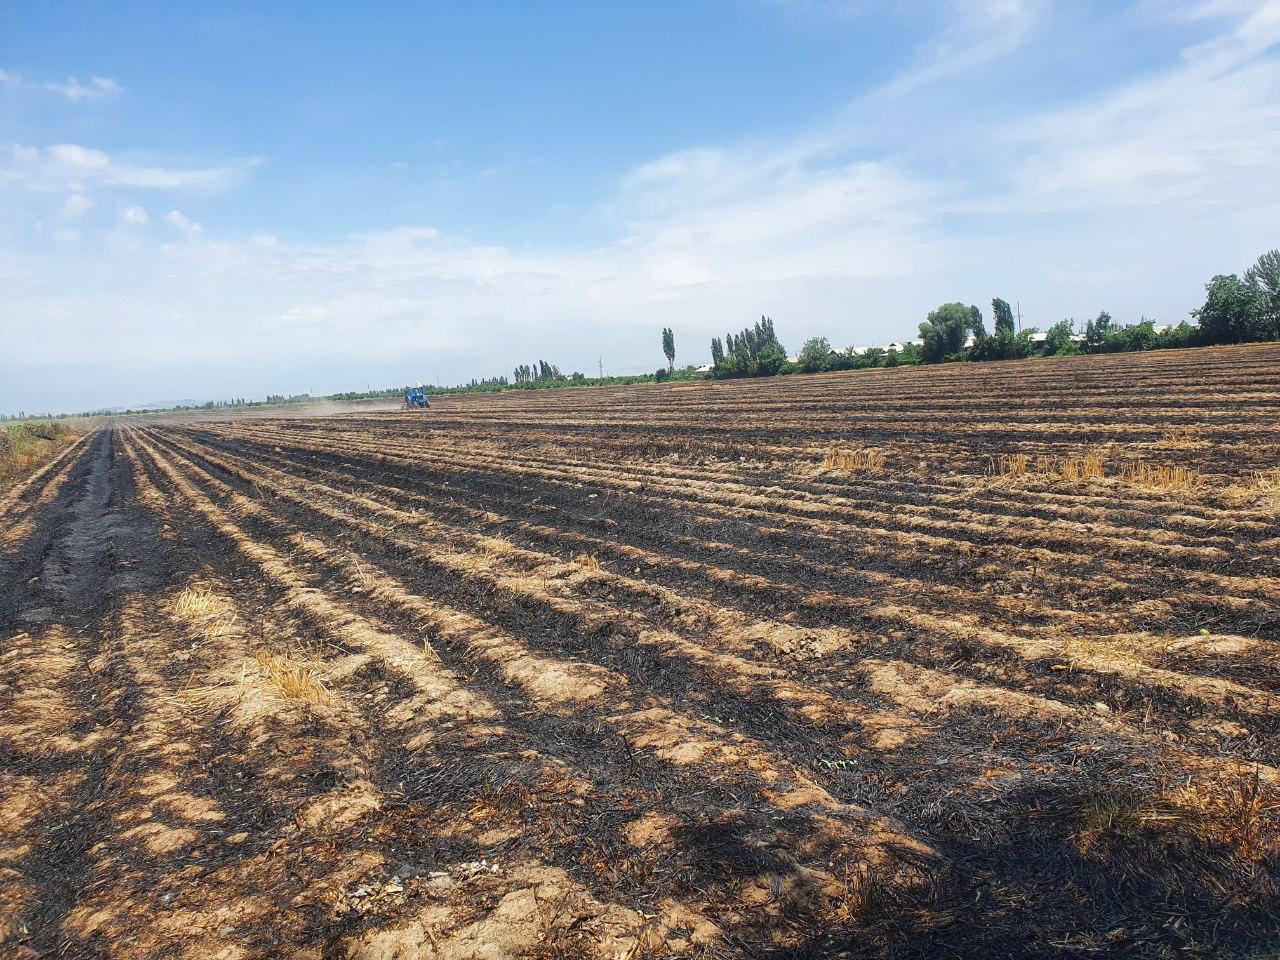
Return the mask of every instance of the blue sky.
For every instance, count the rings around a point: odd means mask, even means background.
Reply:
[[[883,3],[867,0],[735,0],[699,3],[258,4],[10,3],[0,6],[0,412],[355,388],[498,374],[542,356],[567,369],[637,372],[661,365],[660,328],[675,327],[679,362],[704,362],[709,338],[770,313],[786,346],[823,334],[839,345],[880,343],[907,335],[941,301],[1019,300],[1029,323],[1090,316],[1105,307],[1124,320],[1185,318],[1213,273],[1238,271],[1280,238],[1280,1],[1142,0],[1132,3],[977,0]]]

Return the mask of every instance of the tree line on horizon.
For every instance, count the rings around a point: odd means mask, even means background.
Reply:
[[[1147,317],[1134,324],[1121,325],[1104,309],[1077,333],[1074,320],[1066,319],[1050,326],[1042,336],[1035,326],[1017,330],[1010,303],[999,297],[992,299],[993,329],[988,334],[980,307],[956,302],[943,304],[931,311],[919,327],[917,340],[890,350],[882,347],[833,349],[825,336],[808,339],[794,360],[789,360],[768,316],[736,335],[711,339],[712,378],[733,378],[950,362],[1010,360],[1033,357],[1122,352],[1280,340],[1280,249],[1263,253],[1242,275],[1216,275],[1206,286],[1206,303],[1192,312],[1196,325],[1186,321],[1160,330]]]

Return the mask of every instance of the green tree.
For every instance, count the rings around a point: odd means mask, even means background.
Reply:
[[[1261,285],[1244,280],[1234,275],[1216,275],[1206,286],[1206,300],[1203,306],[1192,312],[1199,322],[1203,341],[1209,344],[1239,343],[1261,338],[1260,334],[1266,325],[1265,315],[1267,307],[1266,296]]]
[[[671,328],[663,328],[662,335],[662,339],[663,351],[668,361],[668,372],[674,372],[674,366],[676,353],[675,348],[673,332]]]
[[[983,316],[980,309],[975,305],[969,306],[970,316],[970,322],[969,331],[974,336],[975,340],[983,338],[986,334]]]
[[[1184,321],[1158,335],[1157,342],[1157,347],[1161,349],[1172,348],[1185,348],[1201,345],[1203,342],[1200,329]]]
[[[1087,321],[1084,336],[1084,343],[1085,351],[1092,353],[1100,352],[1106,348],[1107,342],[1116,329],[1111,315],[1103,309],[1096,319]]]
[[[1255,264],[1246,270],[1244,279],[1260,293],[1263,302],[1261,312],[1255,323],[1253,339],[1268,340],[1280,338],[1280,249],[1273,249],[1261,255]]]
[[[1009,304],[1001,298],[996,298],[992,300],[993,318],[993,335],[998,336],[1002,333],[1006,333],[1011,336],[1016,333],[1014,314]]]
[[[744,353],[735,351],[726,354],[722,362],[713,369],[714,376],[725,378],[747,377],[756,375],[757,367]]]
[[[978,339],[970,351],[970,359],[978,362],[1005,359],[1002,353],[1003,342],[1007,339],[1012,339],[1012,335],[1003,330],[998,330],[991,336]]]
[[[759,321],[736,335],[729,334],[723,361],[716,366],[716,375],[722,377],[739,377],[777,374],[786,362],[786,352],[777,339],[772,320],[763,315]]]
[[[939,363],[962,350],[967,336],[974,324],[974,316],[970,307],[958,302],[944,304],[929,313],[928,318],[920,324],[919,334],[923,342],[921,356],[923,363]]]
[[[886,353],[882,347],[872,347],[867,349],[860,355],[852,356],[851,365],[853,369],[864,369],[884,366]]]
[[[1120,351],[1143,351],[1155,348],[1158,342],[1158,336],[1155,332],[1153,320],[1142,317],[1138,323],[1125,327],[1114,333],[1110,339],[1114,342],[1115,348]]]
[[[1034,355],[1036,351],[1034,336],[1038,333],[1038,329],[1034,327],[1028,327],[1007,338],[1007,342],[1003,344],[1004,354],[1002,359],[1024,359]]]
[[[711,351],[713,366],[719,366],[723,363],[725,356],[725,352],[724,347],[719,337],[714,337],[711,341]]]
[[[1050,327],[1046,332],[1045,346],[1047,354],[1054,355],[1068,355],[1080,353],[1076,343],[1071,339],[1074,333],[1074,323],[1066,318]]]
[[[826,337],[816,337],[806,341],[799,354],[798,361],[804,372],[809,373],[819,372],[828,368],[831,349],[829,342]]]
[[[757,375],[766,376],[776,375],[787,361],[786,351],[780,344],[775,341],[766,344],[759,349],[757,360]]]

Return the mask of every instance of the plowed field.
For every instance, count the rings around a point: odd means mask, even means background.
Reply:
[[[1280,471],[1280,347],[1263,346],[705,384],[439,398],[426,412],[215,422],[119,422],[82,440],[43,470],[0,494],[0,955],[24,957],[372,958],[882,956],[1260,956],[1280,947]]]

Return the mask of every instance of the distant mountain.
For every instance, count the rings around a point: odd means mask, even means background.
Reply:
[[[100,408],[106,412],[115,413],[121,413],[127,410],[156,409],[168,409],[181,406],[198,406],[202,401],[188,398],[184,399],[137,402],[109,406]]]
[[[184,399],[153,401],[148,401],[138,406],[147,409],[164,409],[181,406],[195,406],[205,402],[200,400],[189,398]]]

